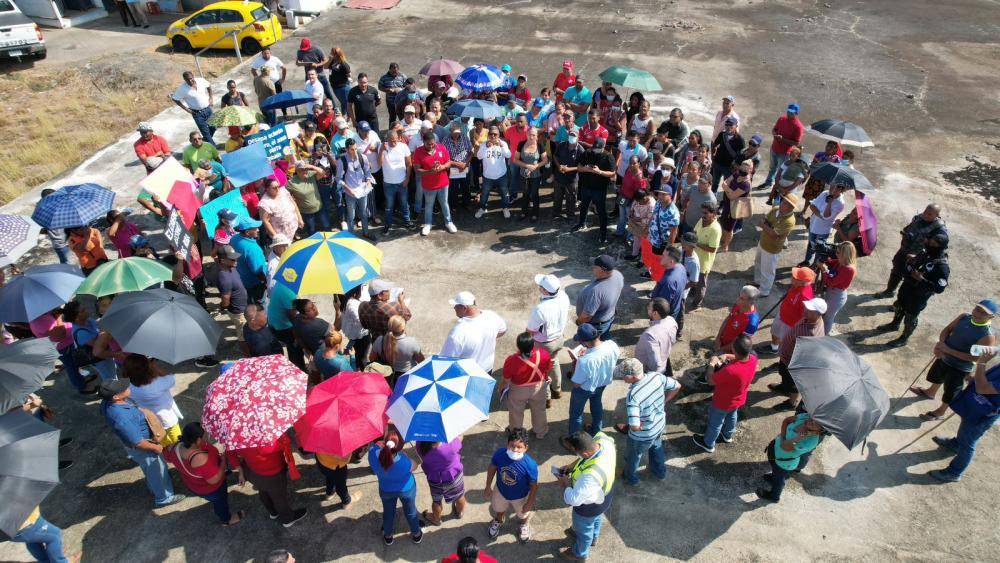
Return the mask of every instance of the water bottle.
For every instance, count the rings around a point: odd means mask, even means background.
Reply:
[[[986,346],[975,344],[971,346],[969,353],[971,356],[978,357],[982,355],[985,352],[993,354],[997,354],[1000,353],[1000,347],[996,346]]]

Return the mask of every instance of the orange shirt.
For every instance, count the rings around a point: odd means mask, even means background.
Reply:
[[[94,269],[99,263],[99,261],[108,259],[103,247],[103,242],[100,231],[92,227],[88,229],[88,235],[84,237],[74,234],[70,235],[69,240],[70,246],[72,250],[77,257],[81,267],[87,269]],[[79,247],[86,240],[82,250]]]

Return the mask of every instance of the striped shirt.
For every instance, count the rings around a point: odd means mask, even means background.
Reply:
[[[630,385],[626,398],[626,408],[627,424],[629,428],[629,437],[635,440],[644,441],[651,440],[659,437],[665,426],[665,393],[675,389],[679,386],[677,381],[660,373],[648,372],[642,379]],[[635,426],[641,427],[639,431],[631,430]]]
[[[802,336],[809,337],[817,337],[825,335],[824,326],[821,319],[816,322],[810,324],[805,316],[787,332],[783,337],[779,346],[779,362],[788,367],[793,354],[797,338]]]

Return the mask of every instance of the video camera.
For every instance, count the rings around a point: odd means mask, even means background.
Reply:
[[[815,264],[823,263],[829,260],[836,258],[837,252],[837,246],[836,244],[824,241],[817,241],[814,245],[815,254],[814,263]]]

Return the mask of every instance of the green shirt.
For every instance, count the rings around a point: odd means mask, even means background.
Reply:
[[[784,215],[779,215],[779,208],[775,208],[770,211],[766,217],[766,221],[777,234],[776,238],[765,231],[761,232],[759,245],[765,251],[771,254],[778,254],[782,251],[784,242],[794,227],[796,222],[794,212],[790,212]]]
[[[811,452],[818,446],[821,437],[815,434],[796,443],[791,451],[787,451],[782,448],[782,440],[793,440],[799,436],[799,430],[810,416],[806,413],[801,413],[796,416],[796,420],[787,427],[784,437],[778,436],[775,442],[775,461],[778,466],[787,471],[791,471],[797,469],[799,465],[799,459],[801,456]],[[801,432],[805,432],[804,427]]]
[[[193,173],[200,160],[206,159],[212,161],[219,161],[219,153],[215,146],[209,142],[203,142],[201,146],[197,147],[190,145],[183,150],[182,163]]]
[[[286,187],[293,197],[301,214],[311,214],[316,213],[322,209],[322,203],[314,173],[304,178],[300,178],[297,174],[289,177]]]

